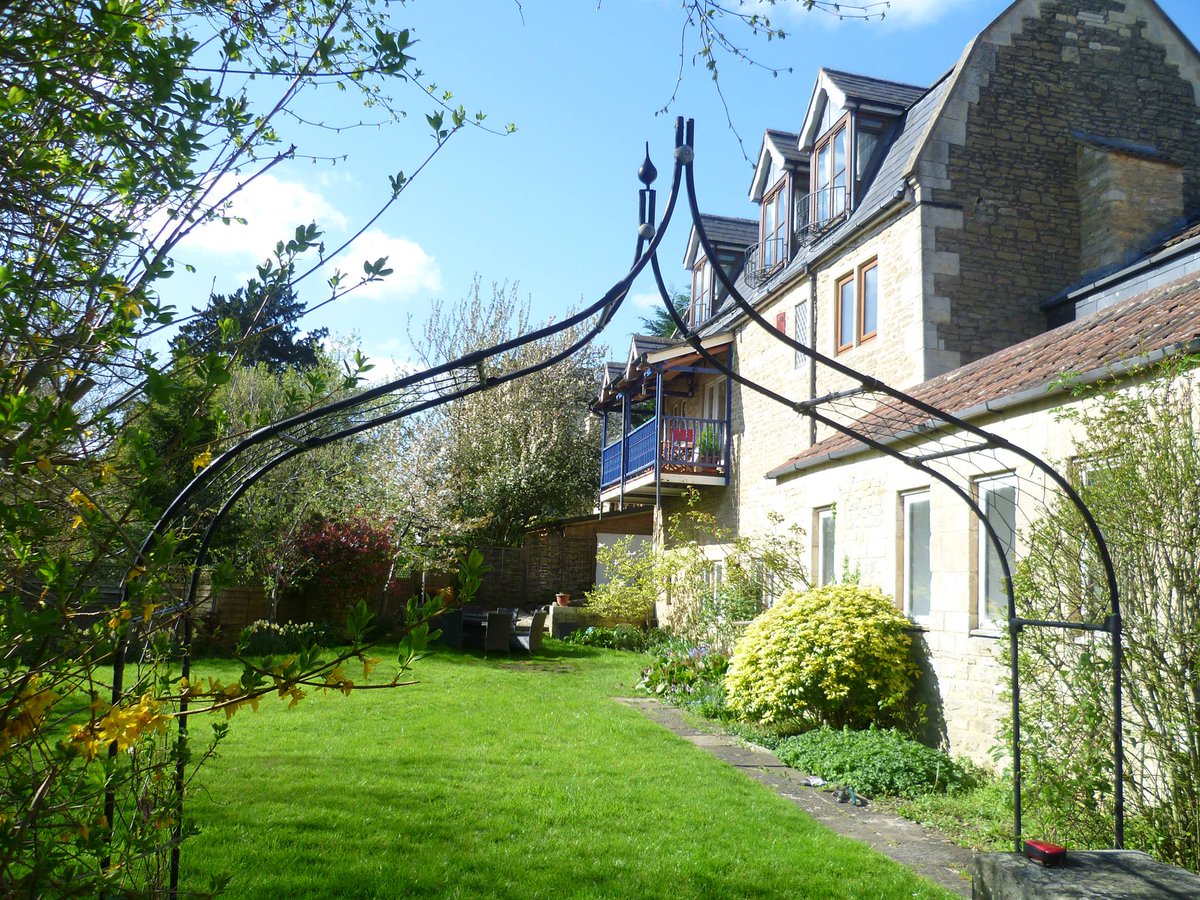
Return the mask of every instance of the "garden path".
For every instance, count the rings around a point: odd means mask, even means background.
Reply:
[[[973,854],[970,850],[957,846],[935,831],[893,814],[838,803],[829,791],[809,786],[806,775],[785,765],[768,750],[747,744],[730,735],[700,729],[677,709],[652,698],[628,698],[620,701],[640,710],[650,719],[770,788],[795,804],[832,831],[867,844],[881,853],[963,897],[972,896],[968,868]]]

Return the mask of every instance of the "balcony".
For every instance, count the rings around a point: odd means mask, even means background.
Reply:
[[[843,222],[848,217],[850,210],[846,188],[841,186],[823,188],[797,200],[795,221],[793,225],[793,233],[796,247],[800,248],[815,242]]]
[[[796,199],[790,245],[788,238],[772,237],[750,246],[746,251],[745,280],[753,288],[761,287],[780,271],[790,259],[792,253],[815,242],[846,220],[850,211],[845,187],[838,186],[825,188]]]
[[[651,496],[657,493],[679,493],[687,485],[726,485],[728,472],[728,420],[682,416],[663,416],[646,422],[629,432],[626,437],[603,448],[601,467],[601,498],[607,500],[622,494],[629,496]]]

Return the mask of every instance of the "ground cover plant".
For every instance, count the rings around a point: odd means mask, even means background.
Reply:
[[[660,628],[641,628],[627,624],[618,624],[614,626],[592,626],[578,629],[566,635],[563,641],[575,645],[644,652],[669,641],[671,636]]]
[[[518,896],[633,897],[659,896],[820,897],[948,897],[948,893],[868,849],[820,828],[795,807],[646,719],[639,711],[609,698],[627,693],[644,656],[548,642],[549,652],[530,659],[483,659],[473,654],[439,653],[419,664],[420,683],[401,693],[315,697],[291,710],[265,703],[258,715],[239,721],[206,773],[206,791],[188,808],[203,831],[184,858],[186,886],[203,887],[217,872],[230,871],[232,897]],[[220,678],[227,663],[205,662],[206,672]]]
[[[824,727],[784,739],[773,750],[785,764],[823,778],[837,785],[848,786],[867,796],[886,795],[909,798],[931,793],[955,792],[974,787],[979,779],[974,767],[953,759],[945,752],[922,745],[894,729],[838,730]]]

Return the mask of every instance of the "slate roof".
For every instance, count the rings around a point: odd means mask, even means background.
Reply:
[[[634,335],[631,339],[631,358],[640,358],[648,353],[674,345],[677,341],[666,337],[639,335]]]
[[[776,150],[788,163],[799,164],[808,163],[810,154],[799,149],[799,135],[791,132],[768,128],[765,132],[765,140],[769,141]]]
[[[907,391],[911,396],[956,415],[983,409],[985,405],[1031,391],[1042,397],[1054,391],[1050,384],[1063,373],[1086,375],[1153,352],[1186,345],[1200,339],[1200,274],[1194,273],[1161,287],[1156,288],[929,380]],[[814,465],[832,455],[848,455],[866,448],[853,439],[839,435],[821,441],[766,474],[773,478]],[[877,410],[857,420],[860,427],[879,435],[886,429]]]
[[[923,93],[898,123],[898,128],[874,178],[847,221],[835,228],[823,239],[800,250],[782,272],[756,288],[752,287],[740,276],[736,283],[739,293],[750,302],[788,281],[816,257],[854,234],[858,226],[871,218],[895,200],[895,195],[908,172],[913,156],[934,119],[944,93],[950,85],[952,69],[929,89],[920,89]],[[701,336],[719,333],[737,325],[745,316],[731,300],[729,308],[713,319],[700,332]]]
[[[753,219],[701,214],[701,222],[710,240],[716,244],[734,247],[744,250],[750,245],[758,241],[760,223]]]
[[[830,81],[847,96],[866,101],[907,109],[927,91],[926,87],[823,68]]]

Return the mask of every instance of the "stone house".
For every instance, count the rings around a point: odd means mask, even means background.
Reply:
[[[1045,458],[1061,460],[1074,453],[1072,429],[1054,413],[1075,400],[1054,385],[1063,371],[1098,377],[1144,355],[1176,351],[1200,332],[1200,287],[1194,223],[1200,210],[1200,54],[1152,0],[1017,0],[973,39],[942,79],[923,87],[822,68],[796,131],[766,130],[749,192],[757,219],[705,216],[701,221],[718,258],[706,259],[694,230],[683,262],[693,275],[689,320],[706,350],[738,373],[794,400],[828,404],[853,381],[780,343],[729,302],[713,272],[719,265],[768,323],[826,356],[985,426]],[[706,508],[737,534],[765,531],[774,513],[810,532],[814,581],[837,580],[847,570],[893,594],[923,636],[951,750],[985,758],[1002,711],[995,568],[970,510],[945,486],[723,377],[686,342],[635,338],[627,362],[608,365],[594,408],[606,422],[600,498],[606,509],[652,503],[659,529],[688,485],[700,486]],[[964,463],[964,484],[1019,556],[1021,525],[1035,516],[1015,463],[989,457]],[[850,421],[870,411],[848,400],[837,414]]]

